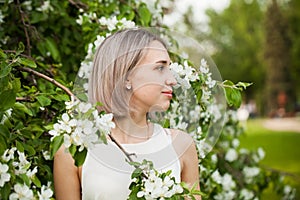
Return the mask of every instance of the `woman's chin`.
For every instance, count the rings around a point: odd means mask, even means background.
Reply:
[[[150,112],[162,112],[167,111],[170,105],[170,102],[166,102],[168,103],[161,104],[157,104],[151,107],[149,111]]]

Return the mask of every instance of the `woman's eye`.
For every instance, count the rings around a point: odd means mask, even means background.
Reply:
[[[160,71],[163,71],[165,67],[163,66],[159,66],[156,68]]]

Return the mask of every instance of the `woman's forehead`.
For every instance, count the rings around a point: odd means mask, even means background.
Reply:
[[[170,62],[170,58],[166,48],[165,47],[162,43],[156,40],[154,41],[152,41],[144,50],[144,55],[140,61],[139,64],[155,63],[159,61],[165,61],[168,63]]]

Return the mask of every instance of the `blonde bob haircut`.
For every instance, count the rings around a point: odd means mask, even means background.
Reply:
[[[127,116],[129,111],[128,108],[130,96],[132,91],[125,88],[128,76],[145,54],[144,50],[153,41],[159,41],[166,47],[165,43],[156,35],[144,29],[124,29],[126,30],[119,31],[108,37],[104,40],[97,50],[94,59],[93,67],[89,83],[88,96],[89,94],[89,100],[92,104],[99,102],[102,104],[99,108],[100,111],[104,111],[108,113],[113,113],[115,117]]]

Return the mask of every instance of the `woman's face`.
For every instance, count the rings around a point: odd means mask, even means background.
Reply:
[[[137,110],[142,112],[157,111],[164,111],[168,109],[172,95],[172,86],[176,85],[177,83],[170,69],[170,58],[168,53],[164,46],[158,41],[153,41],[145,50],[145,54],[134,69],[128,79],[132,87],[132,94],[130,100],[130,109]]]

